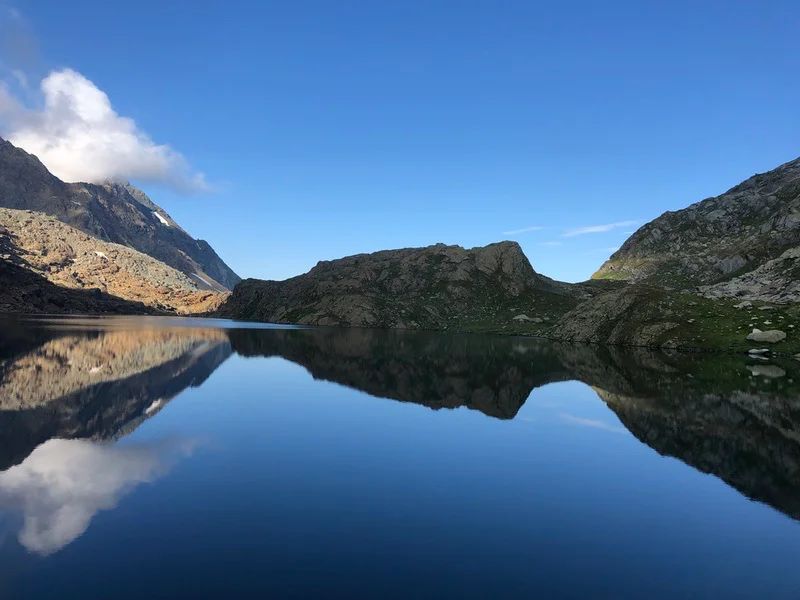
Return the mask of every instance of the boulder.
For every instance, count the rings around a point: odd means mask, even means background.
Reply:
[[[747,340],[766,343],[776,343],[783,340],[788,336],[785,332],[778,330],[772,330],[762,331],[756,328],[754,328],[752,332],[747,336]]]

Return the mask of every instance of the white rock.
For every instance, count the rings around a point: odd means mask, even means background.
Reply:
[[[752,332],[747,336],[747,340],[758,342],[772,343],[776,343],[784,340],[787,336],[785,332],[778,330],[774,330],[762,331],[756,328],[754,328]]]
[[[759,309],[757,310],[766,311],[771,310],[775,310],[775,307],[771,306],[762,306],[757,308]]]
[[[754,355],[758,355],[762,354],[769,353],[769,349],[765,348],[757,349],[753,348],[748,351],[748,354]]]
[[[744,308],[748,308],[752,307],[752,302],[750,301],[744,301],[736,305],[734,305],[734,308],[740,309]]]

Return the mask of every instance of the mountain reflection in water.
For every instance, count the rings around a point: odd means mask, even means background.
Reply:
[[[233,354],[249,357],[280,357],[305,368],[313,377],[358,390],[375,397],[418,404],[437,410],[464,407],[497,419],[513,419],[534,389],[551,383],[576,380],[591,386],[631,434],[661,454],[675,457],[696,469],[715,475],[748,497],[766,503],[796,519],[800,519],[800,394],[796,362],[776,361],[772,377],[754,375],[753,358],[717,355],[685,356],[644,351],[559,344],[537,339],[399,331],[279,328],[236,328],[231,322],[208,328],[203,321],[99,319],[92,320],[10,321],[0,324],[4,335],[0,353],[0,506],[24,515],[19,541],[29,550],[44,554],[57,550],[83,533],[96,511],[112,508],[126,492],[163,474],[176,459],[191,452],[194,441],[167,440],[147,445],[121,445],[113,443],[156,415],[187,387],[199,386]]]

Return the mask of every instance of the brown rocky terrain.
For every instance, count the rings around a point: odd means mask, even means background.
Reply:
[[[50,282],[42,276],[28,269],[4,260],[0,260],[0,313],[59,314],[78,314],[91,315],[114,314],[154,314],[158,311],[141,303],[125,300],[102,292],[98,289],[71,289],[58,286]]]
[[[53,216],[62,222],[96,239],[123,245],[155,258],[192,278],[200,288],[219,291],[231,290],[240,279],[217,255],[207,242],[194,239],[177,224],[163,209],[154,203],[140,190],[128,184],[112,183],[101,185],[78,183],[66,183],[53,176],[36,157],[0,138],[0,208],[27,209]]]
[[[264,281],[249,279],[240,283],[216,314],[226,317],[280,323],[366,327],[476,331],[494,330],[507,332],[544,330],[551,321],[589,295],[584,288],[554,281],[535,272],[516,242],[502,242],[484,247],[468,249],[440,244],[424,248],[412,248],[357,255],[336,260],[319,262],[309,273],[284,281]]]
[[[0,260],[28,269],[60,287],[81,290],[94,290],[126,300],[138,302],[160,311],[186,314],[213,310],[224,300],[226,293],[200,289],[197,282],[179,271],[151,257],[121,245],[100,240],[42,213],[0,208]],[[27,302],[4,302],[18,310],[33,312]],[[121,307],[120,312],[130,312]]]

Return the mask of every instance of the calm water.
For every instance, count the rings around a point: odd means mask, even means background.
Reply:
[[[4,598],[634,598],[638,599],[717,598],[800,599],[800,363],[713,356],[683,357],[554,344],[532,339],[367,330],[240,328],[229,322],[141,319],[0,321],[0,595]]]

